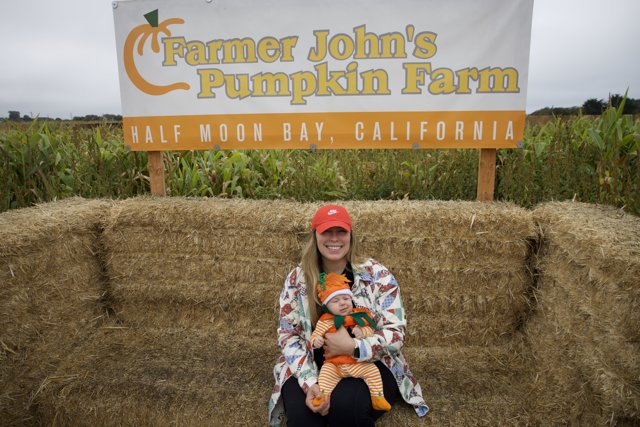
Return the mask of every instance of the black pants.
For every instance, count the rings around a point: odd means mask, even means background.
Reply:
[[[369,388],[363,380],[358,378],[343,378],[339,382],[331,395],[329,414],[325,417],[311,411],[305,404],[306,395],[300,387],[296,377],[291,377],[285,383],[282,389],[282,395],[287,416],[287,427],[316,427],[329,425],[331,427],[369,427],[374,426],[376,420],[385,412],[373,410]],[[374,362],[380,371],[383,384],[383,390],[385,398],[392,406],[399,393],[395,379],[392,374],[382,362]],[[322,364],[323,358],[320,350],[313,353],[319,368]]]

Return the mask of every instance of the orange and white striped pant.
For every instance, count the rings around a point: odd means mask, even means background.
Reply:
[[[384,396],[381,376],[378,367],[373,363],[366,362],[349,364],[336,364],[325,362],[321,368],[318,379],[318,383],[326,398],[329,398],[339,381],[343,378],[351,377],[364,379],[370,391],[372,398],[378,398]]]

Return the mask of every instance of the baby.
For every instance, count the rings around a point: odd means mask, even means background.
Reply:
[[[365,308],[353,308],[352,297],[348,279],[343,275],[322,273],[317,288],[318,296],[325,312],[319,319],[310,339],[313,348],[321,348],[324,344],[324,334],[328,332],[335,332],[341,327],[350,328],[354,336],[359,339],[369,337],[373,335],[375,324],[371,317],[371,313]],[[366,362],[359,363],[352,356],[340,355],[326,359],[319,373],[318,383],[325,398],[330,400],[330,396],[340,379],[348,377],[363,378],[370,390],[373,408],[377,410],[389,411],[391,407],[384,397],[381,377],[378,368],[374,363]],[[316,406],[320,406],[321,401],[313,401]]]

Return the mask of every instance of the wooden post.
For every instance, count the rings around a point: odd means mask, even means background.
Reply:
[[[496,149],[480,149],[480,153],[478,175],[477,200],[480,201],[493,201],[494,197],[496,160]]]
[[[152,195],[162,196],[166,195],[164,168],[163,155],[161,151],[148,151],[148,169],[150,180],[151,191]]]

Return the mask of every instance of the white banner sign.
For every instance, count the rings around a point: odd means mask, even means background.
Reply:
[[[523,137],[533,0],[393,0],[259,0],[137,0],[113,2],[126,145],[135,150],[154,150],[300,148],[491,148],[516,147]]]

